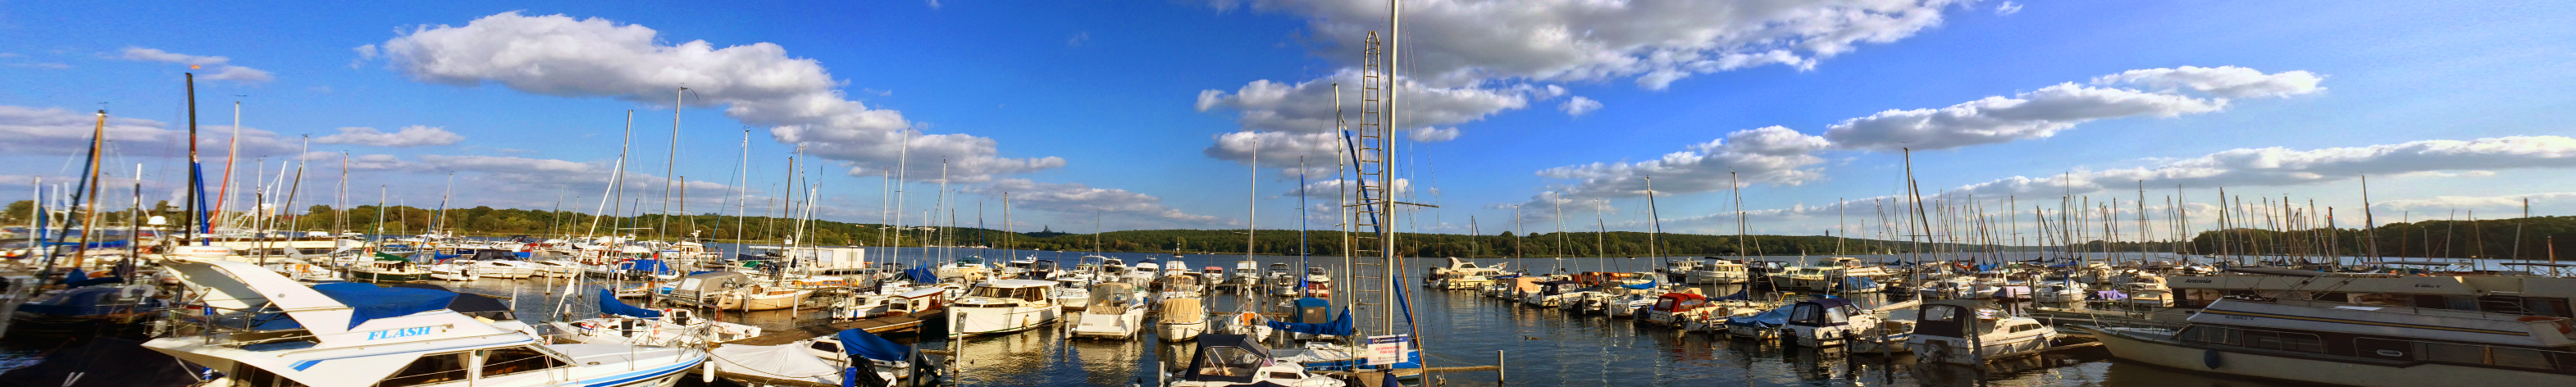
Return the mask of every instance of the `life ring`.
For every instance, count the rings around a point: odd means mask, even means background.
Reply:
[[[2517,321],[2524,322],[2547,321],[2553,322],[2557,326],[2557,330],[2563,335],[2572,333],[2570,331],[2576,331],[2576,326],[2571,326],[2570,320],[2566,318],[2543,316],[2527,316],[2516,319]]]
[[[2214,370],[2219,368],[2222,364],[2222,357],[2221,352],[2214,350],[2205,350],[2204,359],[2204,363],[2207,368]]]

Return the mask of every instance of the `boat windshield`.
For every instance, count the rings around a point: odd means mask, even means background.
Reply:
[[[1196,374],[1202,376],[1212,376],[1233,377],[1253,375],[1260,365],[1265,360],[1263,356],[1242,348],[1230,347],[1208,347],[1198,357],[1200,363],[1196,365]]]
[[[1093,314],[1125,314],[1129,306],[1133,305],[1134,293],[1127,291],[1111,291],[1105,290],[1101,292],[1094,292],[1091,296],[1086,312]]]

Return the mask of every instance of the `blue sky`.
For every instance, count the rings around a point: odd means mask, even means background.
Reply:
[[[450,172],[462,205],[594,209],[616,158],[625,111],[636,110],[629,199],[654,203],[670,148],[672,79],[700,81],[681,121],[677,174],[692,182],[690,211],[708,212],[734,183],[744,130],[750,130],[750,206],[778,193],[793,141],[807,141],[826,219],[877,222],[893,140],[913,138],[906,212],[929,210],[940,155],[959,161],[950,186],[964,218],[979,200],[998,224],[1001,192],[1014,192],[1016,224],[1085,230],[1094,207],[1111,229],[1243,227],[1249,181],[1258,179],[1262,228],[1293,227],[1294,154],[1307,153],[1328,174],[1330,153],[1298,141],[1329,130],[1304,120],[1358,57],[1354,35],[1383,26],[1385,2],[1272,0],[1207,2],[871,2],[849,5],[723,5],[611,2],[527,5],[465,1],[349,8],[261,1],[225,5],[0,3],[0,135],[26,137],[0,149],[0,184],[22,192],[33,175],[55,183],[76,172],[91,110],[104,106],[117,120],[115,171],[142,164],[158,193],[180,182],[171,130],[185,129],[179,75],[197,62],[200,125],[225,133],[238,99],[245,127],[274,135],[246,140],[245,158],[297,159],[298,135],[335,136],[305,157],[329,185],[343,151],[359,156],[351,202],[372,202],[379,185],[413,206],[435,201]],[[1533,231],[1554,229],[1552,201],[1575,223],[1599,208],[1613,229],[1643,229],[1641,176],[1654,175],[1668,232],[1733,233],[1725,170],[1748,174],[1743,199],[1754,233],[1815,234],[1834,227],[1834,201],[1853,198],[1856,223],[1876,222],[1867,198],[1898,194],[1903,176],[1897,146],[1933,147],[1913,154],[1924,192],[1971,190],[1987,203],[2013,196],[2024,219],[2035,201],[2053,211],[2064,192],[2131,205],[2137,180],[2147,180],[2148,215],[2161,222],[2176,185],[2204,211],[2216,188],[2337,207],[2345,225],[2358,224],[2359,186],[2349,177],[2368,173],[2378,214],[2510,210],[2503,203],[2529,196],[2539,214],[2576,212],[2576,144],[2563,123],[2575,121],[2575,6],[2550,1],[2353,5],[2335,2],[2001,2],[1895,1],[1630,4],[1620,10],[1508,0],[1500,3],[1408,2],[1408,130],[1427,126],[1454,140],[1406,142],[1416,200],[1443,205],[1409,221],[1424,231],[1465,232],[1471,215],[1486,233],[1508,228],[1516,204]],[[1219,136],[1265,133],[1259,179],[1231,143]],[[1248,97],[1265,83],[1286,94],[1275,101]],[[1330,228],[1331,212],[1309,212],[1317,228]]]

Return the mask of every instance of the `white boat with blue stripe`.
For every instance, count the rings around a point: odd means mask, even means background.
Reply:
[[[609,344],[550,344],[522,322],[483,319],[446,309],[456,293],[428,289],[379,288],[372,284],[342,283],[308,287],[249,263],[181,258],[166,263],[186,286],[171,320],[179,325],[177,335],[147,342],[144,346],[223,373],[221,385],[253,387],[562,386],[670,386],[708,358],[704,350]]]

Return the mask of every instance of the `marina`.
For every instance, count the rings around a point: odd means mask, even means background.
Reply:
[[[1293,387],[1612,386],[2552,386],[2576,384],[2576,262],[2560,262],[2554,237],[2576,232],[2571,181],[2576,137],[2513,134],[2561,121],[2535,114],[2576,99],[2561,76],[2525,74],[2565,64],[2423,48],[2482,43],[2483,51],[2558,52],[2563,46],[2493,47],[2482,35],[2576,42],[2576,27],[2520,21],[2576,18],[2576,8],[2233,12],[2196,4],[2118,5],[1916,0],[1862,3],[1292,0],[1187,4],[918,4],[794,4],[778,9],[505,10],[461,22],[411,4],[344,18],[271,11],[258,39],[202,20],[62,21],[60,6],[0,14],[0,34],[66,46],[1,41],[0,174],[0,189],[27,189],[0,211],[0,387],[920,387],[961,386]],[[375,28],[401,22],[382,42],[315,41]],[[2051,23],[2074,11],[2146,23]],[[239,59],[143,47],[249,50]],[[310,47],[353,44],[341,57],[314,62]],[[2118,25],[2150,26],[2173,35],[2139,40]],[[193,31],[183,39],[102,29]],[[2468,140],[2390,135],[2500,133]],[[29,17],[77,34],[16,27]],[[2494,80],[2430,79],[2474,72]]]

